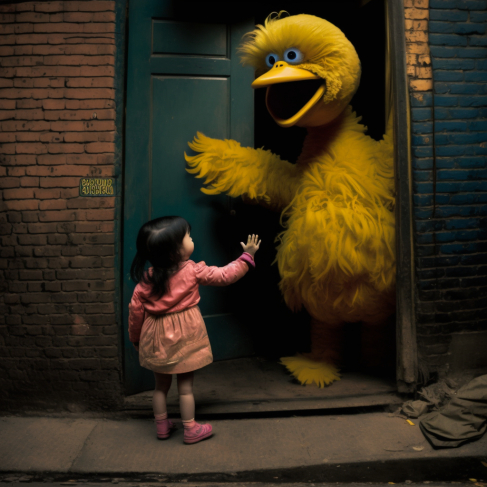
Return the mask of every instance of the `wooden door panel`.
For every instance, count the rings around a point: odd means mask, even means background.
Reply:
[[[225,265],[230,257],[224,231],[218,231],[218,217],[227,211],[227,197],[223,195],[210,197],[200,192],[201,182],[185,171],[186,164],[182,156],[183,151],[190,152],[186,142],[192,139],[198,130],[209,136],[220,138],[228,138],[230,105],[229,94],[229,79],[210,77],[162,77],[158,76],[153,78],[152,116],[153,138],[152,146],[151,205],[151,215],[173,214],[182,216],[188,220],[192,227],[192,236],[195,243],[195,251],[191,258],[197,262],[204,260],[209,265]],[[210,288],[200,290],[205,296],[200,305],[203,315],[231,312],[225,304],[229,288]]]
[[[167,20],[154,20],[152,26],[153,31],[152,54],[171,55],[190,55],[215,56],[227,56],[227,25],[223,24],[209,23],[182,22]]]
[[[129,274],[131,262],[135,254],[135,240],[138,230],[143,223],[158,216],[176,214],[184,217],[190,222],[195,245],[193,260],[221,266],[238,256],[238,242],[229,227],[236,228],[229,215],[232,204],[228,197],[222,195],[209,197],[200,192],[201,182],[186,172],[183,151],[190,152],[187,144],[198,131],[215,138],[233,138],[253,147],[253,94],[250,86],[253,79],[253,69],[240,66],[236,50],[243,34],[252,29],[254,24],[252,18],[212,21],[211,17],[189,20],[175,9],[176,2],[169,0],[139,0],[130,5],[127,92],[126,156],[125,168],[123,285],[125,380],[127,394],[152,388],[152,374],[138,366],[138,357],[128,340],[127,327],[128,304],[134,287]],[[235,311],[239,300],[238,287],[220,288],[201,287],[201,305],[216,360],[249,355],[253,350],[249,332]]]

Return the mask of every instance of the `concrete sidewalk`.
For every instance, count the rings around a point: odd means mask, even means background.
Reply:
[[[433,450],[416,425],[411,427],[405,420],[384,412],[359,414],[211,421],[215,433],[213,438],[194,445],[183,445],[181,426],[169,440],[157,441],[153,422],[145,419],[128,419],[20,417],[12,416],[0,418],[0,473],[26,473],[38,478],[50,476],[59,479],[113,477],[136,478],[143,476],[161,474],[169,481],[312,482],[389,482],[454,480],[464,482],[471,478],[487,481],[487,437],[455,449]]]

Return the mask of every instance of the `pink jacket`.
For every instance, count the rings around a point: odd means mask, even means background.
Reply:
[[[234,283],[247,273],[249,265],[255,266],[252,256],[244,252],[238,259],[223,267],[207,266],[204,262],[196,263],[191,260],[186,261],[181,264],[179,270],[169,279],[169,292],[159,299],[155,296],[151,296],[151,287],[149,283],[140,282],[135,288],[129,307],[129,338],[132,343],[138,343],[146,313],[156,315],[179,312],[194,306],[200,302],[199,285],[225,286]]]

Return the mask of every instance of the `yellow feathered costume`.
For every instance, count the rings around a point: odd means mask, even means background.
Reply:
[[[383,140],[378,142],[365,135],[366,128],[348,105],[360,82],[360,62],[353,46],[339,29],[325,20],[303,14],[294,16],[269,18],[250,33],[241,48],[243,63],[254,66],[258,77],[252,87],[267,87],[266,105],[274,120],[283,127],[295,125],[307,127],[308,132],[302,152],[295,165],[266,150],[241,147],[237,141],[210,139],[199,132],[189,147],[200,154],[192,157],[185,155],[190,172],[205,180],[207,194],[225,193],[233,197],[243,196],[281,211],[284,230],[279,237],[277,259],[281,280],[279,286],[290,309],[299,310],[303,305],[312,317],[311,338],[311,353],[280,359],[302,384],[315,383],[322,387],[338,379],[343,325],[347,322],[360,322],[377,330],[386,324],[395,307],[394,190],[392,140],[389,127]]]

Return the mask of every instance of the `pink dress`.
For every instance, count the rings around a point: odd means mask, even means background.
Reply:
[[[151,294],[151,284],[140,282],[135,288],[129,308],[129,338],[132,343],[139,343],[139,359],[142,366],[155,372],[170,374],[176,374],[194,371],[212,362],[213,358],[206,328],[200,311],[197,305],[200,300],[198,285],[225,286],[234,283],[247,273],[249,265],[255,266],[251,254],[244,253],[238,259],[223,267],[207,266],[203,261],[197,264],[190,260],[183,262],[176,273],[169,280],[169,292],[159,299]]]

